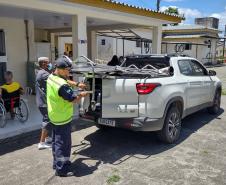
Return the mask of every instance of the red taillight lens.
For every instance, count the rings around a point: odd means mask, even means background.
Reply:
[[[136,85],[136,86],[138,94],[139,94],[143,95],[148,94],[154,91],[154,89],[162,85],[158,83],[139,83],[137,84]]]

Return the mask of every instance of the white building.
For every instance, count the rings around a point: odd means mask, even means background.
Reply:
[[[216,55],[217,45],[219,41],[219,30],[212,28],[200,25],[181,25],[177,26],[169,26],[163,27],[162,49],[162,53],[178,53],[188,55],[197,59],[204,63],[210,62],[212,63],[216,62]]]
[[[148,54],[152,53],[152,43],[150,43],[152,40],[152,33],[153,35],[151,28],[147,29],[143,28],[119,29],[118,27],[117,29],[111,30],[100,30],[96,32],[97,42],[97,52],[95,60],[96,59],[107,62],[105,61],[110,61],[113,55],[122,56],[126,56],[134,54]],[[66,49],[65,46],[72,44],[72,37],[70,36],[66,36],[62,35],[58,38],[58,42],[59,54],[62,55],[65,51],[68,53],[67,47]],[[148,38],[145,43],[144,38]],[[142,42],[139,38],[143,38]]]
[[[162,24],[180,22],[183,18],[176,16],[172,16],[167,14],[132,6],[127,5],[113,1],[105,0],[32,0],[0,0],[0,83],[2,83],[2,78],[4,70],[12,70],[14,74],[14,78],[24,86],[27,86],[27,80],[33,82],[31,78],[33,74],[32,68],[29,64],[28,72],[31,73],[27,79],[27,64],[34,63],[39,55],[48,55],[53,62],[57,54],[59,54],[59,42],[63,41],[59,37],[73,37],[65,43],[67,48],[72,47],[74,58],[81,55],[87,56],[93,59],[97,58],[97,38],[96,34],[98,30],[115,29],[124,29],[142,27],[148,27],[153,35],[153,39],[152,50],[156,53],[161,53]],[[71,46],[69,41],[73,41]]]
[[[226,62],[226,37],[225,37],[221,38],[221,39],[218,44],[216,52],[216,56],[218,61],[221,62]]]
[[[222,51],[222,47],[218,47],[219,38],[218,34],[219,30],[212,28],[207,27],[200,25],[181,25],[177,26],[163,26],[162,45],[161,54],[172,54],[176,53],[181,54],[188,55],[197,59],[204,63],[214,63],[217,61],[218,57]],[[110,30],[104,32],[107,32],[106,36],[98,36],[98,53],[97,58],[103,60],[109,61],[112,55],[123,56],[135,54],[150,54],[155,52],[152,48],[152,29],[151,31],[147,28],[137,28],[135,29],[131,29],[132,32],[135,33],[135,39],[132,41],[125,40],[123,45],[123,39],[116,39],[117,35],[110,33]],[[145,39],[149,38],[148,44],[145,42],[140,43],[139,38]],[[113,29],[113,33],[117,33],[117,31]],[[124,50],[122,49],[124,44]]]

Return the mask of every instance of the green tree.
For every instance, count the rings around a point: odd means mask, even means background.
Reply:
[[[169,7],[163,12],[170,14],[176,15],[180,15],[179,12],[178,8],[174,7]],[[175,24],[171,24],[169,25],[175,26],[179,24],[177,23],[173,23]]]
[[[179,13],[178,8],[174,7],[167,7],[169,8],[165,10],[165,13],[174,14],[175,15],[179,15]]]

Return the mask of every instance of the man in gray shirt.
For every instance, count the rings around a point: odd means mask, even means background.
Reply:
[[[46,97],[46,83],[49,76],[52,70],[52,65],[47,57],[40,57],[38,60],[39,65],[40,69],[37,74],[36,77],[36,102],[40,112],[41,113],[43,118],[42,121],[42,129],[41,133],[40,142],[38,145],[38,149],[43,149],[50,148],[51,146],[51,137],[47,137],[52,134],[52,130],[50,121],[49,121],[47,108]]]

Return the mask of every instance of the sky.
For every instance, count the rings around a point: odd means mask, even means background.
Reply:
[[[220,19],[220,26],[219,30],[224,31],[224,25],[226,25],[226,0],[161,0],[160,9],[162,11],[164,11],[168,6],[176,7],[178,8],[180,13],[185,15],[186,20],[182,23],[185,24],[194,24],[194,18],[199,17],[210,16],[215,17]],[[137,5],[143,7],[145,7],[156,10],[156,1],[158,0],[119,0],[117,1],[124,2],[130,4]]]

